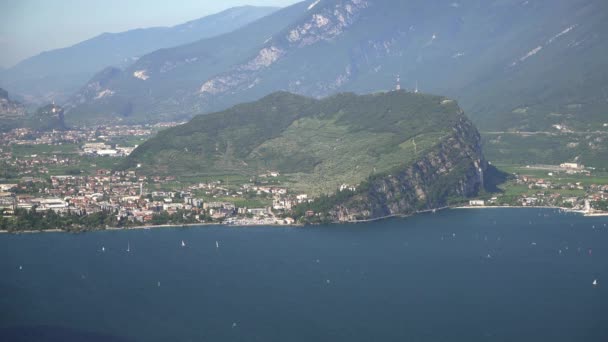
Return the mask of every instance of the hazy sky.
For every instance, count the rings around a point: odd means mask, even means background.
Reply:
[[[69,46],[104,32],[118,32],[141,27],[160,26],[170,26],[218,12],[231,7],[243,5],[278,6],[282,7],[301,1],[299,0],[181,0],[177,1],[161,0],[0,0],[0,67],[9,67],[25,58],[47,50]]]

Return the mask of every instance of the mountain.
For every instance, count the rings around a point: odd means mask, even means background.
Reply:
[[[18,102],[13,100],[9,96],[9,92],[1,88],[0,89],[0,117],[4,119],[14,117],[19,117],[25,115],[25,109],[22,104]]]
[[[30,112],[19,102],[12,100],[6,90],[0,88],[0,132],[19,127],[25,127],[41,131],[52,130],[61,130],[66,128],[64,117],[64,109],[54,104],[49,104],[41,107],[34,111]]]
[[[353,196],[340,195],[341,200],[333,203],[341,205],[339,212],[361,206],[356,217],[367,218],[396,214],[404,214],[420,209],[441,207],[455,198],[462,199],[476,194],[483,188],[483,172],[488,168],[481,151],[479,133],[454,101],[443,97],[399,91],[366,95],[343,93],[319,100],[285,92],[274,93],[255,102],[238,105],[221,112],[197,116],[188,123],[163,131],[134,150],[122,167],[127,168],[137,167],[143,172],[184,176],[235,175],[254,177],[270,170],[279,172],[284,180],[280,183],[296,193],[333,195],[342,184],[358,190],[348,192]],[[340,215],[334,217],[341,220],[354,215]],[[368,204],[360,206],[360,202],[373,197]]]
[[[278,8],[264,7],[242,6],[229,9],[222,12],[172,27],[158,27],[132,30],[118,33],[105,33],[69,47],[45,52],[27,59],[0,73],[0,83],[23,95],[31,102],[48,102],[52,100],[61,101],[74,92],[97,72],[108,66],[123,67],[131,64],[142,55],[160,49],[189,43],[197,40],[222,34],[233,30],[274,12]]]
[[[65,130],[67,127],[64,120],[64,108],[53,103],[38,108],[36,112],[29,116],[28,121],[26,121],[26,126],[39,131]]]
[[[103,122],[121,120],[130,122],[161,121],[169,121],[177,119],[191,118],[193,114],[205,111],[204,103],[197,104],[197,100],[192,98],[192,89],[199,88],[202,80],[212,77],[217,73],[247,58],[266,40],[305,14],[308,4],[299,3],[278,11],[259,20],[227,34],[168,49],[159,50],[144,56],[123,71],[116,69],[103,71],[91,79],[68,103],[67,119],[72,122],[79,123]]]
[[[24,106],[20,103],[11,99],[8,92],[0,87],[0,131],[7,130],[18,126],[19,122],[24,118],[26,114],[26,110]]]
[[[402,87],[412,89],[417,85],[426,92],[445,94],[458,100],[473,119],[484,129],[501,130],[547,130],[556,124],[581,129],[594,129],[600,124],[602,112],[608,109],[607,95],[608,60],[604,57],[608,51],[608,3],[601,0],[491,0],[390,1],[386,0],[320,0],[297,4],[228,34],[187,45],[159,51],[144,56],[124,71],[107,80],[105,88],[93,96],[81,92],[73,99],[68,116],[91,121],[99,120],[97,112],[136,122],[182,118],[225,108],[238,102],[253,100],[274,91],[284,90],[308,96],[321,97],[344,91],[364,93],[395,88],[399,75]],[[115,110],[117,103],[129,103],[128,118]],[[97,97],[103,91],[111,96]]]

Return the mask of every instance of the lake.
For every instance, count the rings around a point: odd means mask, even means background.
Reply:
[[[0,235],[0,341],[434,341],[608,341],[608,217],[589,218],[547,209],[462,209],[361,224],[302,227],[205,227],[96,232],[80,234],[59,233]]]

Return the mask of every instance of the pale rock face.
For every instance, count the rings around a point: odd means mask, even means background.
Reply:
[[[518,64],[519,63],[523,62],[529,58],[535,55],[543,49],[543,46],[540,46],[539,44],[539,46],[531,50],[525,55],[523,56],[518,60],[512,63],[511,66],[514,66]]]
[[[226,90],[227,88],[226,80],[221,78],[217,78],[219,79],[213,79],[206,82],[202,85],[200,89],[200,93],[206,93],[215,94],[220,93]]]
[[[324,26],[328,25],[329,21],[330,20],[322,15],[316,14],[313,15],[313,20],[315,24],[316,27],[320,28]]]
[[[216,77],[204,83],[199,90],[200,95],[207,93],[208,94],[217,94],[225,92],[231,89],[243,84],[248,81],[247,74],[235,74],[233,75],[225,75]]]
[[[540,52],[543,48],[543,45],[540,45],[535,48],[531,50],[525,55],[518,60],[513,62],[511,65],[512,67],[517,65],[519,63],[524,62],[524,61]],[[550,38],[546,43],[546,45],[552,44],[554,41],[567,34],[577,27],[577,25],[572,25]]]
[[[295,42],[299,40],[300,40],[300,32],[297,30],[293,30],[291,31],[290,31],[287,38],[289,42]]]
[[[149,77],[146,70],[137,70],[139,71],[135,71],[133,74],[134,77],[145,81],[145,80],[149,79]]]
[[[547,45],[552,43],[557,39],[573,30],[577,25],[573,25],[565,29],[551,38],[547,41]]]
[[[242,67],[245,70],[258,70],[267,67],[271,65],[275,62],[283,55],[284,51],[274,46],[270,46],[261,50],[255,58]]]
[[[274,63],[283,56],[284,52],[283,50],[274,46],[271,46],[266,48],[261,49],[256,57],[245,64],[238,67],[231,73],[224,75],[218,76],[203,83],[199,90],[199,94],[217,94],[225,92],[232,88],[241,86],[248,83],[247,87],[248,89],[252,88],[261,81],[257,78],[252,78],[252,73],[268,67]]]
[[[337,4],[333,10],[329,9],[324,10],[320,13],[313,14],[308,21],[298,26],[287,34],[287,41],[293,44],[297,44],[301,47],[313,44],[322,40],[329,40],[341,34],[345,28],[349,26],[355,21],[358,14],[362,9],[368,7],[368,2],[361,0],[352,0],[342,4]]]
[[[287,33],[285,39],[291,47],[304,47],[325,40],[330,40],[344,32],[345,28],[353,24],[357,19],[360,11],[368,6],[368,2],[363,0],[349,0],[341,3],[332,8],[324,8],[315,13],[311,14],[307,20]],[[266,46],[260,50],[256,56],[247,62],[235,67],[232,71],[215,77],[204,82],[199,89],[198,95],[217,94],[240,89],[249,89],[255,86],[261,81],[256,73],[274,64],[284,56],[288,51],[286,47],[278,46],[270,39],[265,42]],[[351,76],[350,66],[345,72],[337,77],[328,87],[337,88],[341,86],[349,80]],[[313,9],[320,1],[316,1],[309,6],[309,10]]]
[[[310,10],[314,8],[321,0],[317,0],[314,2],[310,5],[309,4],[308,10]]]
[[[541,46],[539,46],[530,51],[524,56],[521,59],[520,57],[520,61],[523,61],[536,54],[541,51],[543,47]]]
[[[199,91],[201,93],[215,93],[216,85],[216,81],[214,80],[209,80],[202,85]]]
[[[113,95],[114,95],[115,92],[109,89],[104,89],[106,90],[101,91],[96,95],[95,100],[97,100],[101,99],[105,97],[109,97]]]

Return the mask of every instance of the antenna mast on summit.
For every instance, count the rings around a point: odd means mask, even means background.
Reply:
[[[400,89],[401,91],[400,76],[398,73],[396,82],[396,86],[395,90],[399,91]]]

